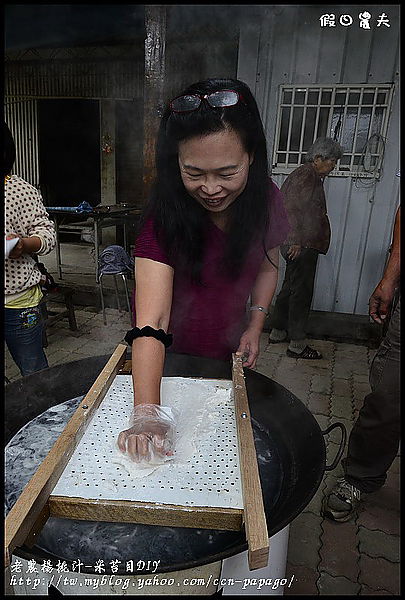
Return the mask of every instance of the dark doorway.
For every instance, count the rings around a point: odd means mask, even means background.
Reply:
[[[60,99],[55,100],[38,100],[39,156],[40,187],[46,206],[77,206],[83,201],[89,202],[93,207],[101,202],[100,161],[100,127],[99,102],[95,100]]]

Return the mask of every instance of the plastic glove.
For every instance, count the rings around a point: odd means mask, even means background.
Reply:
[[[168,407],[164,407],[154,404],[140,404],[135,407],[130,418],[130,427],[119,434],[117,442],[119,450],[123,453],[129,456],[130,459],[137,463],[158,464],[165,462],[166,457],[173,455],[176,435],[176,411]]]

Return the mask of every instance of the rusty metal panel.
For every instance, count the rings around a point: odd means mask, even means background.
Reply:
[[[145,6],[145,26],[146,30],[145,47],[145,74],[144,97],[144,113],[143,117],[144,127],[144,135],[143,154],[144,158],[143,173],[143,193],[145,200],[148,196],[155,174],[155,148],[160,119],[164,103],[165,59],[166,35],[166,27],[167,15],[165,6]]]

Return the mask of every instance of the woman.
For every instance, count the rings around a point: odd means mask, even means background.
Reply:
[[[22,377],[29,374],[48,367],[47,359],[42,346],[43,323],[39,306],[42,295],[40,284],[42,275],[32,255],[45,255],[53,249],[56,243],[56,236],[53,223],[48,216],[38,190],[18,176],[10,174],[15,160],[16,153],[14,141],[10,129],[4,124],[4,166],[5,188],[5,239],[18,239],[17,243],[5,259],[5,340],[10,353],[20,370]]]
[[[277,297],[271,318],[271,330],[269,343],[283,342],[289,338],[289,345],[286,352],[288,357],[306,359],[321,359],[323,355],[306,343],[306,327],[313,295],[314,281],[319,254],[326,254],[329,247],[331,233],[323,185],[324,178],[331,173],[342,154],[342,149],[338,143],[330,138],[318,138],[309,149],[305,158],[305,163],[293,171],[286,179],[281,188],[291,226],[291,230],[286,244],[281,247],[281,253],[286,262],[286,269],[283,285]]]
[[[233,352],[242,353],[246,367],[254,368],[259,351],[259,341],[268,308],[277,285],[279,245],[286,239],[288,223],[280,192],[268,176],[266,141],[257,105],[248,87],[236,79],[210,79],[191,86],[169,103],[162,118],[157,142],[156,157],[157,177],[151,199],[135,248],[135,300],[136,328],[127,334],[126,339],[132,346],[132,366],[135,402],[133,426],[119,435],[118,446],[135,460],[166,452],[170,444],[170,424],[160,409],[160,387],[166,347],[171,344],[172,351],[229,361]],[[246,307],[249,296],[252,300],[247,319]]]

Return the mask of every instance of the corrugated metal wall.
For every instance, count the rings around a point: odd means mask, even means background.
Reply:
[[[392,227],[399,200],[399,178],[395,176],[399,168],[399,92],[398,87],[399,23],[399,6],[395,5],[365,7],[353,5],[333,6],[278,5],[263,8],[262,19],[241,29],[238,68],[238,77],[249,84],[257,99],[262,113],[268,142],[269,156],[272,156],[276,123],[279,84],[325,84],[396,83],[386,142],[382,176],[379,181],[367,182],[361,185],[350,177],[328,177],[324,183],[332,232],[331,246],[326,256],[321,256],[319,260],[312,308],[316,310],[368,315],[368,299],[382,274],[391,240]],[[334,13],[337,19],[344,14],[352,15],[353,23],[349,28],[340,25],[338,19],[335,27],[321,28],[319,18],[324,13]],[[371,30],[360,29],[358,15],[366,9],[372,14]],[[390,18],[390,28],[384,26],[376,27],[377,17],[384,13]],[[280,186],[287,175],[276,175],[273,180]]]
[[[132,60],[112,60],[89,61],[50,60],[46,61],[26,61],[6,63],[5,76],[5,97],[80,98],[107,99],[132,99],[140,97],[143,93],[143,62]]]

